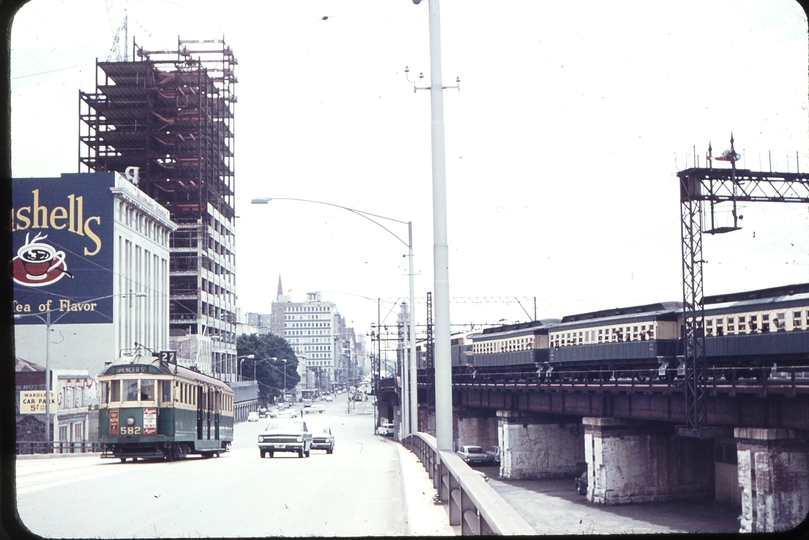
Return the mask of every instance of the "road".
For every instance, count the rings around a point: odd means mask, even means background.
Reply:
[[[309,458],[300,459],[294,454],[276,454],[276,458],[260,458],[255,439],[267,421],[236,424],[232,450],[218,458],[205,459],[194,457],[178,462],[136,462],[101,459],[97,456],[17,460],[17,506],[21,522],[35,534],[45,537],[110,538],[320,536],[404,536],[412,533],[406,518],[399,444],[373,434],[373,415],[370,403],[359,403],[349,415],[344,395],[337,402],[324,404],[326,413],[304,416],[309,423],[330,425],[337,438],[334,454],[313,450]]]

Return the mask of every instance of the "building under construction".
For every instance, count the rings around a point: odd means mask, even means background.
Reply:
[[[183,40],[178,38],[176,50],[148,51],[134,43],[132,61],[96,62],[96,88],[94,93],[80,92],[79,107],[80,119],[79,172],[117,171],[124,174],[157,202],[169,210],[173,221],[180,226],[170,239],[170,346],[177,350],[179,360],[228,381],[235,380],[236,351],[235,336],[234,173],[234,88],[237,81],[233,71],[237,61],[225,40]]]

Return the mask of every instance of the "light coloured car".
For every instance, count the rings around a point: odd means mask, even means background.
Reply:
[[[297,453],[299,458],[309,457],[313,439],[312,434],[309,430],[306,422],[300,419],[274,419],[269,422],[262,433],[258,435],[257,442],[262,459],[268,452],[271,459],[275,452],[290,452]]]
[[[324,401],[328,402],[332,402],[334,398],[333,397],[331,394],[327,394],[323,396]]]
[[[383,419],[380,425],[377,429],[377,434],[384,436],[394,436],[394,424],[384,419]]]
[[[335,439],[334,435],[329,427],[323,426],[325,427],[313,428],[313,438],[312,449],[325,449],[327,454],[332,454],[335,446]]]
[[[464,445],[455,453],[460,457],[468,464],[481,464],[489,462],[490,458],[484,451],[482,447],[474,445]]]
[[[259,413],[256,411],[250,411],[247,418],[248,422],[258,422],[259,418]]]

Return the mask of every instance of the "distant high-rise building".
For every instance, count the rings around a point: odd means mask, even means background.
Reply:
[[[185,365],[195,365],[226,381],[236,380],[234,152],[233,115],[236,59],[224,40],[195,41],[178,39],[177,50],[148,51],[135,44],[133,61],[96,62],[96,90],[91,93],[80,92],[80,139],[79,172],[119,171],[171,213],[171,218],[178,226],[170,240],[170,346],[178,351],[178,360]]]

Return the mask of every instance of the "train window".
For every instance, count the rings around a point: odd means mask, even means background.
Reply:
[[[110,390],[110,401],[116,402],[120,400],[121,393],[120,392],[120,380],[112,380],[110,383],[111,392]]]
[[[793,329],[799,329],[801,326],[801,311],[797,311],[793,313]]]
[[[138,379],[126,379],[122,381],[124,386],[124,401],[137,401],[138,397]]]
[[[719,318],[721,319],[717,319],[716,324],[717,322],[716,329],[716,335],[719,336],[725,335],[724,334],[723,319]]]
[[[738,317],[738,326],[739,332],[746,332],[746,318],[743,314]]]
[[[735,321],[733,317],[729,317],[728,319],[727,317],[727,327],[728,333],[735,333]]]
[[[154,380],[150,379],[142,379],[141,382],[141,391],[140,395],[141,401],[154,401],[155,397],[155,389]]]
[[[757,315],[753,314],[752,314],[749,319],[751,332],[756,332],[758,328]]]
[[[163,403],[171,403],[171,380],[165,380],[161,381],[162,395],[162,399],[161,397]]]

